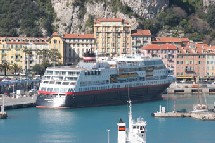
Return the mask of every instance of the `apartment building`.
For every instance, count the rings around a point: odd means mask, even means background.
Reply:
[[[20,67],[23,69],[30,69],[33,65],[41,63],[40,62],[39,57],[36,53],[37,49],[48,49],[49,47],[49,45],[47,41],[49,39],[45,38],[26,37],[0,37],[0,64],[6,62],[10,64],[14,64],[15,63]],[[26,49],[30,50],[27,53]]]
[[[180,47],[177,56],[177,67],[175,72],[178,79],[179,78],[190,80],[194,78],[194,77],[205,78],[207,74],[207,64],[206,59],[207,53],[207,49],[203,49],[205,48],[194,46],[196,47],[190,47],[189,45],[185,47]]]
[[[172,70],[176,71],[176,63],[177,59],[176,58],[177,54],[177,50],[178,50],[177,46],[172,44],[160,44],[162,45],[156,44],[149,44],[147,45],[142,47],[140,51],[142,51],[140,52],[146,56],[151,57],[157,57],[161,58],[166,66],[167,67],[172,69]],[[174,73],[174,75],[176,75],[175,71]]]
[[[133,54],[136,53],[140,52],[140,48],[143,46],[150,44],[151,44],[151,34],[150,30],[146,30],[138,29],[137,30],[133,30],[131,31],[132,43],[132,52]]]
[[[65,54],[64,59],[65,57],[65,62],[63,62],[67,65],[71,65],[70,64],[76,63],[81,59],[83,58],[83,54],[87,51],[92,50],[95,48],[95,39],[93,34],[66,34],[64,35],[63,36],[63,40],[64,40],[66,44],[65,45]]]
[[[50,38],[49,36],[47,43],[48,41],[48,45],[49,49],[51,49],[56,50],[60,53],[61,57],[59,60],[57,59],[54,61],[49,61],[54,64],[58,62],[59,63],[64,64],[66,60],[65,57],[65,52],[66,54],[65,47],[65,43],[61,35],[56,32],[54,32]]]
[[[126,54],[131,54],[131,26],[126,20],[119,18],[103,18],[99,19],[95,19],[94,24],[94,36],[96,40],[95,42],[95,46],[94,50],[95,50],[99,53],[104,53],[108,54],[112,56]]]
[[[26,70],[33,68],[32,67],[37,64],[41,64],[43,62],[43,58],[41,54],[38,54],[38,51],[41,51],[45,49],[52,49],[56,50],[61,54],[61,58],[58,60],[51,60],[50,58],[50,63],[54,64],[58,62],[63,64],[65,60],[64,57],[64,43],[62,37],[56,32],[50,37],[40,37],[42,38],[34,37],[0,37],[0,64],[6,62],[11,65],[15,63],[16,64],[20,67],[22,68],[24,74]]]

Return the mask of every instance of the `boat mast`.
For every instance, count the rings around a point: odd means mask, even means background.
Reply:
[[[131,101],[130,98],[128,102],[129,104],[129,114],[128,112],[129,118],[129,125],[128,138],[129,142],[131,140],[132,132],[132,112]]]

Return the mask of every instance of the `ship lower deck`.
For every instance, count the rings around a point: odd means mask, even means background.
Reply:
[[[158,100],[162,98],[161,96],[164,91],[169,85],[170,84],[165,84],[161,85],[154,85],[137,87],[125,88],[120,88],[95,91],[91,91],[74,93],[70,95],[58,95],[58,96],[50,94],[44,95],[45,94],[37,96],[36,106],[42,108],[72,108],[89,107],[96,106],[115,105],[126,104],[129,99],[134,103],[147,101]]]

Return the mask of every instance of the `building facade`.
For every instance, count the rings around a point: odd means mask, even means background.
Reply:
[[[94,35],[92,34],[66,34],[64,35],[63,36],[63,40],[64,40],[66,44],[65,45],[65,62],[63,62],[67,65],[70,65],[76,63],[81,59],[83,58],[83,54],[88,51],[92,49],[93,50],[95,46],[95,42]]]
[[[133,53],[138,53],[140,52],[140,48],[149,44],[151,44],[151,34],[150,30],[144,30],[138,29],[136,30],[132,30],[131,34],[132,40],[132,53],[135,54]]]
[[[96,39],[95,43],[95,47],[94,50],[95,50],[99,53],[104,53],[108,54],[112,56],[126,54],[130,54],[131,52],[131,26],[128,22],[123,19],[119,18],[112,18],[106,19],[96,19],[94,22],[94,38]]]
[[[47,41],[49,39],[45,38],[41,38],[27,37],[1,37],[0,40],[0,64],[2,64],[6,62],[11,65],[13,64],[17,64],[18,66],[24,70],[25,69],[29,69],[36,64],[40,64],[39,56],[36,53],[38,49],[48,49],[49,47],[49,45]],[[28,49],[27,51],[25,50]]]
[[[149,44],[147,45],[142,47],[141,50],[141,54],[142,52],[145,56],[152,57],[157,57],[161,58],[166,66],[167,67],[172,69],[172,70],[176,71],[176,62],[177,50],[178,50],[177,46],[176,46],[172,44],[160,44],[162,45],[156,44]],[[176,75],[176,74],[174,71],[174,75]]]

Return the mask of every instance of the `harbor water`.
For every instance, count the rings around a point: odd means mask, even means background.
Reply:
[[[8,110],[7,109],[8,119],[0,120],[0,143],[108,143],[108,132],[110,143],[117,143],[117,124],[120,118],[122,118],[128,128],[128,105],[122,105],[118,106],[93,107],[89,108],[67,109],[47,109],[27,108]],[[151,102],[147,102],[138,104],[132,104],[133,118],[143,117],[147,122],[147,142],[150,143],[214,143],[215,139],[214,133],[215,129],[215,121],[202,121],[189,118],[153,118],[150,113],[158,111],[159,105],[166,106],[167,110],[172,110],[175,104],[176,109],[188,108],[192,108],[192,104],[196,103],[196,98],[188,96],[188,97],[174,99],[170,98],[169,99]],[[215,100],[215,95],[210,95],[206,97],[210,108],[213,108],[213,104]]]

